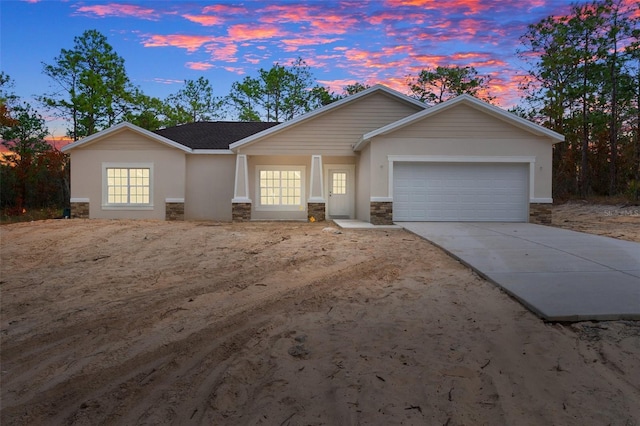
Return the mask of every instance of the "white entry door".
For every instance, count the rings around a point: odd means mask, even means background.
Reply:
[[[351,218],[353,215],[354,190],[352,182],[353,178],[352,168],[348,167],[342,167],[338,168],[328,168],[328,180],[327,184],[328,190],[328,216],[331,218]]]

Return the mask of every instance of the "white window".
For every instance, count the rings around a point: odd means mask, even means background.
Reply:
[[[333,172],[332,177],[332,195],[342,195],[346,194],[346,190],[347,172]]]
[[[255,207],[260,210],[299,210],[304,207],[304,180],[305,172],[304,167],[280,166],[258,166],[257,171],[257,191],[258,205]]]
[[[148,164],[103,164],[103,207],[122,208],[146,208],[153,207],[152,186],[152,165]]]

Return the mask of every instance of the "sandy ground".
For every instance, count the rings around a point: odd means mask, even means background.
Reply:
[[[0,226],[1,248],[1,425],[104,424],[263,425],[640,425],[640,323],[628,321],[547,325],[501,291],[426,242],[402,230],[338,230],[330,224],[277,223],[234,224],[63,220]],[[638,230],[621,220],[622,232],[603,222],[602,230],[622,237]]]
[[[584,202],[571,202],[553,206],[552,221],[553,226],[626,240],[640,242],[640,205],[612,205],[592,204]]]

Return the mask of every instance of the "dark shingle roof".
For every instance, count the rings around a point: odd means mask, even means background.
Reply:
[[[158,130],[153,133],[155,133],[193,149],[228,149],[230,144],[272,127],[280,123],[268,122],[236,122],[219,121],[215,122],[196,122]]]

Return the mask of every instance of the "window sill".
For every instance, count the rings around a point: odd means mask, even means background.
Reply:
[[[154,210],[154,206],[152,205],[102,205],[102,210],[132,210],[145,211]]]
[[[300,205],[272,206],[256,205],[255,208],[256,211],[282,211],[293,212],[304,211],[306,208],[306,206]]]

